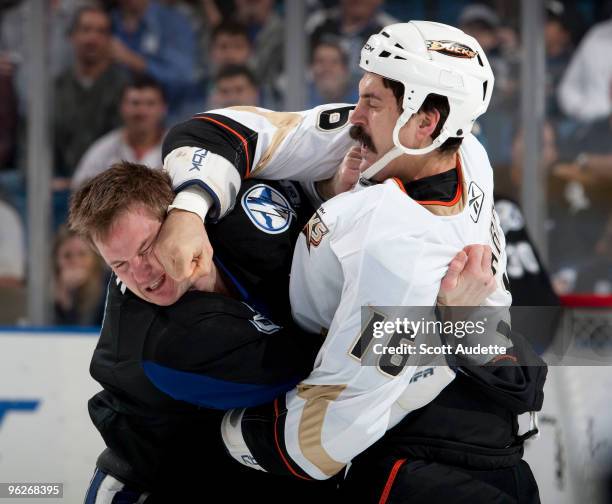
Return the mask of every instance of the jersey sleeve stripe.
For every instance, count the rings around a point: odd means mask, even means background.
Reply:
[[[391,470],[388,478],[382,493],[378,504],[386,504],[392,488],[394,482],[400,469],[406,461],[406,459],[400,459],[395,462]]]
[[[249,156],[248,145],[246,138],[232,128],[221,122],[217,120],[207,116],[195,116],[194,119],[202,120],[207,121],[214,123],[230,132],[236,136],[241,142],[245,152],[246,162],[246,167],[245,178],[249,177],[251,169],[251,164]]]
[[[250,407],[263,404],[292,388],[298,380],[275,384],[258,384],[234,382],[197,373],[175,369],[149,361],[143,361],[142,366],[147,377],[157,388],[174,399],[183,401],[203,407],[217,409],[228,409],[240,407]]]
[[[323,429],[330,405],[337,400],[341,393],[346,389],[346,385],[309,385],[299,384],[298,389],[298,396],[306,401],[303,407],[299,423],[298,430],[300,448],[304,457],[324,474],[329,477],[335,475],[345,467],[345,463],[335,460],[327,451],[323,445]]]

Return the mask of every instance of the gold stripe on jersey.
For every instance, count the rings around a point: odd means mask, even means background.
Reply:
[[[329,404],[336,400],[340,394],[346,387],[346,385],[313,385],[299,384],[297,395],[306,401],[302,413],[298,429],[299,443],[302,454],[324,474],[331,477],[343,469],[346,464],[334,460],[326,451],[322,444],[322,429]]]
[[[277,128],[267,149],[263,152],[259,161],[250,173],[250,177],[256,177],[268,164],[282,142],[290,132],[298,126],[302,120],[302,116],[298,113],[292,112],[277,112],[269,111],[250,106],[233,106],[228,109],[257,114],[267,119],[271,124]]]

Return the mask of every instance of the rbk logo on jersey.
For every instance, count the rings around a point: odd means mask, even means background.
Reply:
[[[468,201],[470,216],[474,223],[477,223],[482,209],[484,197],[484,192],[480,188],[475,182],[471,182],[468,191]]]
[[[292,219],[296,217],[295,212],[285,197],[278,191],[264,184],[259,184],[254,186],[245,193],[242,198],[242,205],[248,217],[256,227],[265,232],[271,234],[278,234],[283,232],[288,229],[291,223]]]
[[[323,221],[318,209],[305,226],[302,231],[306,238],[306,244],[308,251],[310,251],[311,245],[316,248],[321,242],[324,236],[329,233],[329,229]]]
[[[196,150],[193,155],[191,160],[192,166],[189,171],[195,170],[200,171],[203,164],[203,162],[209,152],[205,149],[201,148]]]

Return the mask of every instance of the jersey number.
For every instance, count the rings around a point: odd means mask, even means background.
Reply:
[[[374,330],[376,326],[384,323],[386,317],[379,313],[375,313],[368,322],[365,328],[351,349],[350,355],[361,362],[365,353],[370,350],[370,347],[375,337]],[[382,351],[376,361],[376,366],[383,374],[394,377],[399,375],[404,368],[410,355],[408,352],[401,354],[390,354]],[[405,345],[411,345],[413,342],[409,334],[396,332],[389,337],[384,337],[376,340],[384,347],[400,348]]]
[[[348,121],[350,112],[356,106],[346,106],[339,108],[324,110],[319,113],[317,124],[318,128],[324,131],[331,131],[344,127]]]
[[[507,268],[507,272],[510,278],[522,278],[525,274],[525,272],[532,274],[538,274],[540,270],[539,264],[531,246],[527,241],[522,241],[514,244],[508,243],[506,246],[506,252],[508,260]]]

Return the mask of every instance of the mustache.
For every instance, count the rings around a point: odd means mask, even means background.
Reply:
[[[373,143],[372,139],[364,130],[361,126],[357,125],[352,125],[349,131],[349,136],[353,139],[363,144],[369,150],[374,153],[378,153]]]

